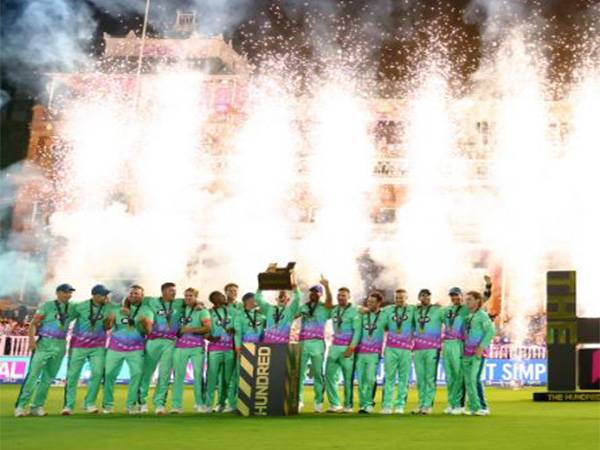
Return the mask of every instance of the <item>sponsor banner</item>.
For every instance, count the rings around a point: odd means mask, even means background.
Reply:
[[[501,385],[509,384],[528,385],[547,385],[547,359],[516,360],[506,359],[487,359],[485,368],[482,377],[486,384]],[[29,361],[29,357],[0,357],[0,383],[20,383],[25,377]],[[129,370],[125,363],[117,378],[117,383],[127,383],[129,378]],[[438,369],[438,384],[445,385],[445,375],[443,367],[443,360],[441,360]],[[57,381],[64,381],[66,373],[67,359],[65,357],[57,377]],[[90,378],[90,370],[87,362],[83,368],[81,377],[83,381]],[[383,364],[380,360],[377,376],[378,385],[383,383]],[[193,378],[192,364],[188,364],[185,382],[190,383]],[[410,377],[410,383],[414,382],[415,376],[413,367]],[[309,375],[306,380],[306,384],[312,384],[312,380]]]

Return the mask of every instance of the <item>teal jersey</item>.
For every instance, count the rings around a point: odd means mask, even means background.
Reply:
[[[357,353],[374,353],[379,354],[382,350],[385,333],[387,318],[389,314],[389,311],[385,309],[381,309],[377,312],[365,312],[360,315],[360,333],[355,334],[352,344],[353,347],[357,347]]]
[[[465,320],[469,313],[468,308],[464,305],[451,305],[443,308],[443,323],[444,325],[443,340],[462,340],[464,336],[464,326]]]
[[[71,304],[71,308],[70,316],[75,320],[70,343],[70,348],[88,348],[105,347],[107,336],[106,330],[104,324],[104,320],[108,317],[108,313],[112,308],[111,304],[95,305],[91,299],[79,303]]]
[[[401,306],[391,305],[384,308],[387,312],[386,321],[386,329],[388,330],[386,346],[390,348],[396,348],[409,350],[413,350],[414,341],[415,319],[416,307],[413,305],[407,305]]]
[[[414,350],[437,349],[441,349],[441,338],[444,309],[438,305],[431,304],[425,307],[421,305],[417,306],[415,315]]]
[[[212,308],[209,312],[211,320],[211,336],[218,340],[209,342],[208,347],[208,352],[217,351],[225,351],[233,349],[233,336],[232,334],[237,316],[238,311],[236,307],[232,305],[229,305],[225,307],[221,306],[217,308]]]
[[[56,299],[42,303],[35,312],[35,317],[40,323],[37,330],[38,336],[56,339],[65,339],[72,316],[73,304],[60,302]]]
[[[271,304],[265,300],[260,290],[257,292],[255,297],[261,311],[266,317],[266,323],[263,342],[268,344],[283,343],[288,343],[292,324],[299,310],[300,305],[301,293],[297,288],[293,293],[292,301],[285,306],[280,306]]]
[[[202,335],[195,333],[182,333],[181,330],[183,327],[194,328],[202,328],[206,323],[211,321],[210,313],[207,309],[194,308],[184,305],[184,306],[179,317],[179,329],[178,338],[176,344],[176,348],[194,348],[199,347],[204,348],[205,342],[204,338]]]
[[[318,301],[317,303],[313,303],[309,302],[301,306],[299,312],[301,319],[300,341],[317,339],[322,340],[324,339],[324,331],[326,322],[331,316],[331,310],[327,309],[322,302]]]
[[[360,320],[360,315],[357,308],[353,305],[349,303],[345,307],[341,307],[338,305],[334,306],[331,312],[334,333],[332,345],[346,346],[350,345],[355,334],[359,334],[361,325]]]
[[[235,335],[234,334],[236,348],[241,347],[242,343],[257,343],[261,342],[266,322],[266,318],[257,308],[251,311],[245,310],[238,312],[234,323]]]
[[[486,311],[479,309],[473,313],[469,313],[465,320],[465,329],[464,352],[465,357],[474,355],[477,348],[482,348],[486,356],[486,351],[495,335],[495,328]]]
[[[152,322],[152,328],[148,338],[149,340],[158,338],[175,340],[177,336],[177,332],[179,327],[179,320],[184,304],[183,299],[175,299],[170,302],[165,302],[160,298],[144,297],[143,304],[140,314],[144,317]]]
[[[143,304],[133,305],[127,310],[113,304],[107,313],[114,315],[115,320],[111,330],[111,336],[109,342],[108,348],[115,351],[124,352],[137,351],[144,350],[145,340],[142,326],[141,325],[141,317],[140,312]]]

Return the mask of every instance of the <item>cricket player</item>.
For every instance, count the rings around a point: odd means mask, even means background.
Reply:
[[[409,378],[412,360],[413,336],[415,325],[415,318],[416,306],[406,304],[408,296],[405,289],[396,289],[394,297],[394,304],[384,308],[387,314],[385,326],[387,330],[387,339],[384,354],[384,367],[385,379],[381,414],[403,414],[407,399]],[[398,381],[396,397],[394,400],[393,391],[396,378]]]
[[[418,296],[420,304],[417,308],[415,316],[414,351],[414,359],[418,396],[418,408],[412,413],[426,415],[431,414],[436,391],[436,382],[441,342],[441,337],[443,318],[443,309],[438,305],[431,304],[431,292],[427,289],[422,289]]]
[[[14,414],[16,418],[26,416],[25,409],[33,396],[29,413],[33,416],[46,416],[44,405],[47,399],[48,391],[58,372],[65,354],[66,344],[66,336],[71,318],[69,301],[75,290],[70,284],[59,284],[55,291],[57,299],[44,302],[38,308],[29,326],[29,347],[32,352],[28,371],[17,397]]]
[[[311,362],[314,384],[314,412],[319,413],[323,411],[324,388],[323,377],[323,366],[325,354],[324,330],[326,322],[331,317],[332,297],[328,280],[321,276],[320,284],[309,288],[309,301],[300,307],[301,327],[299,339],[301,344],[301,356],[299,390],[299,411],[303,410],[303,395],[304,379],[306,374],[308,361]],[[323,304],[320,299],[323,294],[323,286],[326,293],[326,300]]]
[[[301,293],[297,287],[292,277],[293,298],[291,302],[286,290],[279,291],[275,306],[264,300],[261,290],[256,291],[255,299],[261,311],[266,316],[266,323],[264,333],[263,342],[268,344],[285,343],[289,342],[291,327],[295,317],[298,313],[300,305]]]
[[[462,363],[463,372],[465,381],[468,404],[468,409],[464,414],[471,415],[489,415],[489,411],[485,399],[483,385],[481,381],[481,375],[484,367],[487,350],[495,334],[495,328],[487,313],[482,308],[484,301],[484,296],[478,292],[474,291],[469,291],[466,296],[466,305],[469,311],[465,321],[465,329],[464,352]]]
[[[237,388],[234,393],[233,385],[229,384],[229,392],[226,388],[224,380],[220,376],[218,385],[219,397],[218,401],[220,410],[224,411],[228,402],[230,406],[237,404]],[[235,283],[231,282],[224,285],[224,292],[227,299],[227,305],[234,308],[236,314],[243,309],[243,303],[237,301],[239,286]]]
[[[209,311],[198,305],[198,291],[190,287],[184,292],[184,306],[179,321],[178,337],[175,345],[173,366],[174,370],[174,377],[172,391],[172,406],[171,413],[177,414],[182,412],[183,392],[186,372],[188,361],[191,361],[193,370],[193,389],[195,402],[194,411],[201,413],[209,412],[205,405],[203,388],[204,348],[205,342],[203,335],[209,334],[211,330],[211,321]]]
[[[377,368],[382,350],[385,332],[385,325],[387,321],[388,310],[382,310],[381,307],[383,301],[383,297],[378,291],[370,294],[367,300],[367,310],[361,314],[360,321],[360,333],[355,334],[351,347],[355,347],[357,351],[356,362],[356,369],[358,381],[359,401],[359,413],[372,413],[374,408],[374,395],[376,387],[376,382]]]
[[[207,408],[213,408],[215,391],[221,379],[224,381],[220,391],[228,393],[234,389],[230,388],[234,369],[235,358],[234,353],[234,324],[236,317],[236,307],[228,303],[224,294],[218,291],[213,291],[209,296],[209,300],[213,306],[209,311],[211,320],[211,334],[207,337],[209,341],[208,348],[208,363],[206,389],[206,404]],[[226,397],[229,403],[224,406],[220,404],[214,407],[213,412],[234,412],[236,402],[231,402],[233,395]]]
[[[103,411],[107,415],[113,412],[114,402],[114,389],[115,381],[124,363],[128,365],[130,375],[126,401],[127,414],[135,414],[139,411],[137,403],[139,387],[143,372],[145,339],[144,331],[140,321],[141,317],[140,311],[144,294],[143,288],[138,285],[132,285],[122,308],[115,305],[109,312],[106,321],[106,329],[112,330],[106,354],[104,382]]]
[[[166,414],[165,404],[173,363],[175,344],[179,327],[179,320],[183,307],[183,299],[176,299],[176,285],[171,282],[161,284],[161,296],[157,298],[144,298],[141,314],[141,322],[147,337],[145,348],[144,368],[139,393],[140,413],[148,413],[147,400],[150,383],[157,366],[159,367],[158,378],[153,397],[154,408],[157,415]]]
[[[75,406],[78,381],[84,364],[87,360],[90,365],[91,373],[86,396],[84,400],[84,410],[89,413],[97,413],[98,409],[95,404],[100,385],[104,375],[107,336],[105,325],[105,320],[111,307],[107,305],[110,292],[105,286],[98,284],[91,289],[92,299],[72,305],[72,317],[75,321],[70,342],[69,356],[66,379],[64,405],[61,415],[66,416],[71,415]]]
[[[350,303],[350,290],[346,287],[340,287],[337,294],[337,305],[333,307],[331,314],[334,331],[333,341],[327,357],[325,374],[327,395],[330,405],[328,412],[342,412],[351,413],[353,408],[353,382],[355,355],[354,354],[355,348],[351,346],[352,341],[355,334],[360,334],[360,318],[357,308]],[[344,386],[344,406],[341,405],[337,390],[340,372],[341,372]]]

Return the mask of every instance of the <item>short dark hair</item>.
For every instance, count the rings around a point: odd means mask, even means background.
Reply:
[[[379,292],[376,292],[376,291],[369,294],[369,297],[375,297],[378,302],[382,302],[384,298],[383,299],[383,295]]]
[[[346,287],[340,287],[338,290],[338,292],[343,291],[348,292],[346,293],[350,294],[350,289]]]
[[[407,290],[402,288],[398,288],[400,289],[396,289],[395,292],[396,293],[407,293]]]
[[[239,288],[239,287],[236,283],[230,282],[231,283],[227,283],[224,287],[224,291],[228,291],[226,290],[231,287]]]
[[[175,287],[176,287],[175,283],[171,282],[166,282],[161,285],[161,291],[162,291],[168,288]]]
[[[467,295],[472,297],[478,302],[480,306],[483,304],[483,296],[480,292],[476,291],[469,291],[468,290]]]
[[[130,290],[136,289],[140,289],[140,290],[144,291],[144,289],[141,285],[135,284],[134,284],[130,286]]]
[[[215,302],[215,298],[218,296],[224,296],[224,294],[219,291],[212,291],[209,295],[209,302],[210,300],[213,304]]]

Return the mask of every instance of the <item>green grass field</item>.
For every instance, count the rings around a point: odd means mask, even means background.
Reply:
[[[30,417],[16,419],[12,415],[14,401],[18,392],[18,385],[0,385],[0,449],[5,450],[34,450],[153,449],[234,449],[246,450],[272,448],[287,450],[312,448],[317,449],[359,448],[364,449],[450,449],[454,448],[493,449],[600,449],[600,403],[535,403],[531,401],[531,388],[515,391],[489,388],[487,393],[492,412],[490,417],[446,416],[442,414],[446,393],[440,390],[434,416],[421,416],[341,415],[304,413],[297,417],[245,418],[232,414],[217,414],[203,415],[191,413],[178,416],[128,416],[121,414],[92,416],[80,413],[70,417],[60,417],[58,413],[62,405],[63,388],[52,388],[46,409],[51,415],[42,418]],[[118,386],[116,396],[116,410],[124,407],[125,387]],[[192,410],[191,390],[186,387],[185,408]],[[412,388],[409,397],[409,409],[414,408],[415,392]],[[312,402],[306,402],[307,412],[312,410]],[[81,388],[78,400],[83,397]]]

